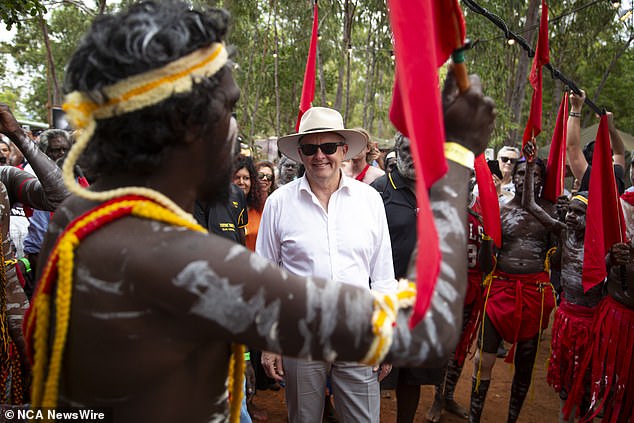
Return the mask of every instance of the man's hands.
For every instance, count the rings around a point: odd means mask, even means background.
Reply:
[[[496,113],[494,101],[489,97],[483,96],[481,83],[479,77],[475,75],[470,75],[470,88],[463,93],[459,92],[452,69],[450,69],[447,76],[442,94],[446,139],[452,141],[457,142],[469,149],[477,156],[483,152],[487,145],[494,127]]]
[[[266,374],[278,382],[284,382],[284,374],[282,362],[282,356],[277,354],[272,353],[263,351],[262,353],[261,362]]]
[[[571,107],[570,113],[571,112],[576,113],[580,113],[584,104],[586,98],[586,94],[583,90],[579,90],[581,91],[581,95],[578,95],[571,91],[569,95],[569,99]]]
[[[523,148],[523,153],[528,163],[532,163],[536,160],[538,148],[535,140],[533,139],[528,141],[527,142]]]
[[[610,252],[610,264],[614,266],[627,265],[630,261],[631,244],[624,243],[616,243],[611,247]]]
[[[383,363],[379,366],[373,367],[373,371],[375,372],[379,371],[378,377],[378,381],[380,382],[388,376],[392,369],[392,365],[387,363]]]
[[[24,132],[24,131],[15,118],[10,109],[9,106],[3,103],[0,103],[0,132],[8,137],[12,140],[19,134]]]
[[[565,216],[566,216],[570,200],[569,199],[566,195],[562,195],[557,198],[556,206],[556,210],[558,218],[561,221],[565,221]]]

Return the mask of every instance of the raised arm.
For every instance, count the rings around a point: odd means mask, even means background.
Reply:
[[[613,155],[613,161],[615,165],[621,165],[625,170],[625,146],[623,141],[615,125],[614,121],[614,117],[612,112],[607,112],[608,120],[608,125],[610,137],[611,146]]]
[[[566,149],[568,161],[573,175],[576,179],[581,180],[587,168],[588,164],[583,154],[580,137],[581,117],[581,112],[586,96],[584,91],[581,91],[581,96],[571,92],[569,96],[571,107],[567,125],[567,134]]]
[[[6,187],[11,201],[18,201],[37,209],[52,211],[69,195],[64,185],[60,168],[30,140],[15,118],[7,105],[0,103],[0,132],[10,138],[13,142],[24,155],[36,173],[36,179],[32,175],[17,168],[9,166],[0,167],[0,178]]]
[[[565,228],[565,224],[554,218],[536,202],[535,198],[534,177],[537,155],[537,147],[535,141],[531,140],[524,146],[524,155],[527,161],[523,193],[522,194],[522,207],[530,212],[534,216],[550,231],[554,232],[559,236]]]
[[[425,318],[410,332],[408,325],[409,313],[399,313],[391,352],[387,360],[395,364],[422,365],[442,365],[454,349],[460,333],[463,302],[467,284],[467,208],[469,191],[468,183],[472,170],[464,165],[448,160],[449,172],[431,188],[430,196],[436,225],[438,231],[442,256],[441,268],[429,310]],[[478,156],[483,152],[487,144],[494,125],[495,114],[493,101],[483,95],[479,78],[471,75],[471,88],[462,94],[458,93],[452,73],[448,75],[443,95],[443,102],[446,136],[447,140],[455,141]],[[410,266],[410,278],[414,277],[413,270],[415,266],[413,262]]]

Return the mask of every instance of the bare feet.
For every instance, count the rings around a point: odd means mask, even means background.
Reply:
[[[434,401],[430,409],[427,411],[426,418],[428,422],[435,423],[439,422],[444,406],[444,401],[440,396],[435,396]]]
[[[453,414],[460,417],[464,418],[465,420],[469,418],[469,414],[466,408],[463,407],[454,400],[453,399],[451,400],[445,400],[445,404],[444,409]]]

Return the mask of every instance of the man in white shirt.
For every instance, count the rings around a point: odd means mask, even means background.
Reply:
[[[384,207],[380,195],[370,186],[343,175],[341,161],[355,156],[364,149],[367,143],[366,135],[356,130],[344,129],[342,116],[332,108],[312,107],[302,117],[298,133],[278,139],[278,149],[286,156],[306,166],[304,176],[279,188],[268,199],[263,212],[255,252],[269,259],[294,275],[323,277],[344,283],[367,287],[380,292],[396,292],[397,285],[394,277],[390,239]],[[263,352],[262,361],[267,374],[279,381],[285,380],[288,415],[290,423],[322,422],[327,374],[331,373],[336,411],[341,422],[378,422],[380,409],[379,379],[388,374],[391,366],[383,364],[379,373],[370,367],[353,363],[337,361],[333,350],[332,363],[293,359]],[[335,302],[312,304],[309,297],[308,309],[332,308],[332,313],[336,313]],[[306,326],[326,327],[333,322],[307,320]]]

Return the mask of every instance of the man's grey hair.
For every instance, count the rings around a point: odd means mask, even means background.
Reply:
[[[499,160],[503,153],[509,151],[514,152],[517,156],[519,158],[521,154],[520,155],[520,151],[518,148],[509,146],[504,146],[498,151],[497,155],[497,159]]]
[[[71,142],[70,138],[70,134],[66,131],[61,129],[49,129],[42,132],[39,137],[39,146],[40,150],[46,153],[48,149],[50,139],[57,138],[62,138],[66,140],[70,146]]]

